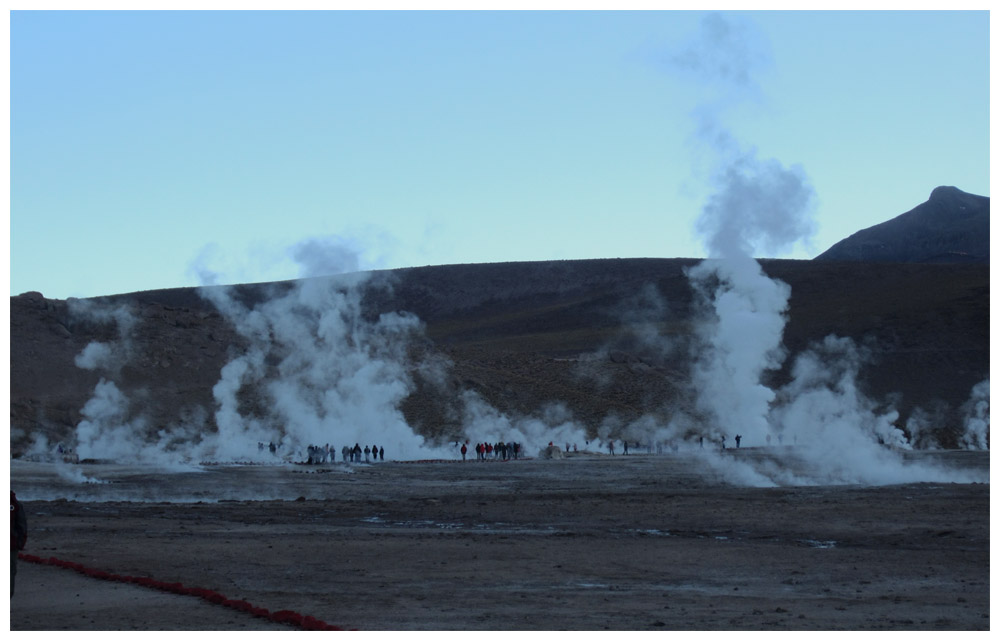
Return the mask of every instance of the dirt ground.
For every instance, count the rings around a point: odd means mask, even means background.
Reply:
[[[877,487],[847,486],[756,488],[732,487],[706,474],[691,457],[681,454],[628,456],[579,455],[557,460],[250,466],[207,466],[198,471],[165,473],[137,467],[11,462],[11,485],[25,504],[29,522],[28,554],[71,561],[117,574],[143,576],[216,591],[273,611],[288,609],[352,630],[989,630],[989,483],[926,483]],[[266,630],[284,627],[194,598],[89,578],[71,571],[21,562],[10,610],[10,630]],[[988,470],[989,452],[937,453],[946,464]],[[755,457],[751,449],[732,455]]]

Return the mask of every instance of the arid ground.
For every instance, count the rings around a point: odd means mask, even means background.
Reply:
[[[925,483],[876,487],[848,486],[748,488],[728,485],[699,467],[697,457],[682,452],[663,455],[571,455],[561,460],[391,462],[350,465],[204,466],[195,471],[170,473],[108,464],[60,465],[11,461],[11,485],[25,503],[29,521],[28,554],[71,561],[106,571],[207,588],[273,611],[288,609],[352,630],[989,630],[989,483]],[[282,626],[195,598],[89,578],[72,571],[21,562],[9,616],[11,630],[217,629],[222,630],[278,629]],[[924,453],[948,465],[988,472],[989,452]],[[748,448],[730,456],[761,456]]]

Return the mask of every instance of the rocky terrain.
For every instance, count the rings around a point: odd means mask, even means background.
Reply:
[[[663,419],[691,405],[690,364],[697,355],[696,328],[702,313],[685,272],[699,260],[649,258],[433,266],[373,273],[365,285],[360,315],[371,322],[392,311],[417,316],[422,326],[407,336],[407,358],[413,386],[399,404],[408,424],[425,436],[454,441],[461,432],[458,400],[464,390],[472,390],[501,413],[534,414],[553,402],[562,403],[592,434],[612,414],[624,424],[648,413]],[[99,380],[113,380],[153,430],[183,422],[196,422],[211,430],[218,405],[212,393],[225,364],[247,351],[248,340],[209,299],[193,287],[131,293],[84,300],[53,300],[33,291],[11,297],[11,448],[17,456],[41,434],[50,443],[69,443]],[[851,338],[869,354],[859,373],[861,391],[881,405],[898,409],[901,429],[915,410],[933,419],[940,445],[953,446],[962,427],[962,409],[974,385],[989,377],[989,267],[987,262],[886,262],[886,253],[870,262],[831,260],[835,247],[815,261],[762,260],[764,272],[792,287],[783,339],[788,357],[766,382],[773,388],[788,380],[794,356],[830,334]],[[939,187],[930,201],[886,225],[891,232],[898,220],[919,218],[948,202],[971,210],[979,220],[984,199]],[[301,283],[285,282],[234,286],[231,297],[249,308],[289,292]],[[94,341],[113,346],[114,359],[102,369],[81,367],[77,360]],[[241,414],[252,415],[262,395],[251,386],[240,392]],[[925,236],[945,238],[940,229],[928,225]],[[268,361],[271,377],[277,376],[277,363]],[[439,365],[429,376],[427,362]]]

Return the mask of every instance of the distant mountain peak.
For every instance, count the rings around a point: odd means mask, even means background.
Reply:
[[[989,198],[967,193],[953,186],[939,186],[932,191],[928,200],[909,211],[887,221],[860,231],[837,243],[814,259],[821,260],[863,262],[941,263],[966,262],[989,262]]]

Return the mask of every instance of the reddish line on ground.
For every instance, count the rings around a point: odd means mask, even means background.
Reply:
[[[185,586],[180,583],[169,583],[150,578],[115,574],[84,566],[81,564],[52,557],[46,559],[31,554],[19,553],[18,558],[24,561],[39,564],[71,569],[90,577],[105,580],[136,584],[145,587],[182,595],[199,597],[211,603],[227,607],[279,623],[295,626],[305,630],[325,630],[340,631],[344,629],[329,624],[312,616],[305,615],[289,610],[282,610],[271,612],[267,609],[255,606],[244,600],[232,600],[217,592],[209,589]]]

